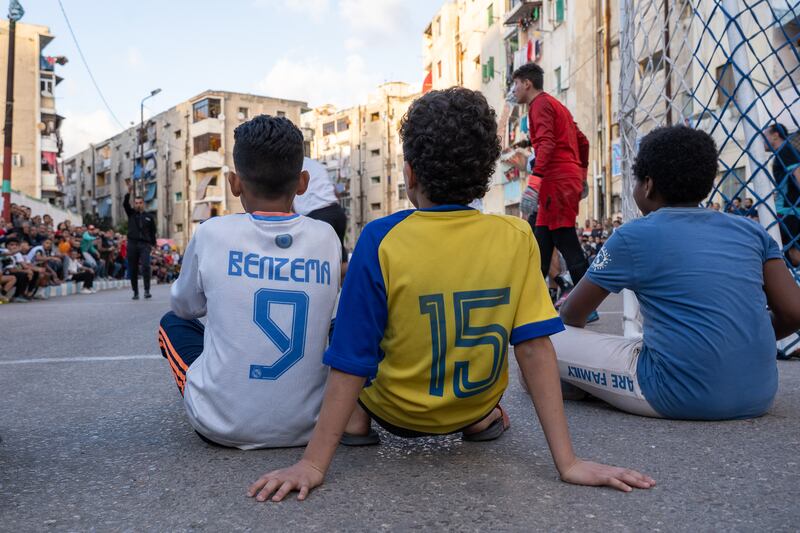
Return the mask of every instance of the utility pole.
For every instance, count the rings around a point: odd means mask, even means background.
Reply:
[[[4,150],[2,192],[3,202],[2,215],[5,222],[11,222],[10,206],[12,153],[13,119],[14,77],[15,49],[15,36],[16,22],[21,19],[24,14],[23,7],[15,0],[11,0],[9,7],[9,37],[7,67],[6,104],[4,135]]]
[[[143,108],[145,101],[161,92],[160,88],[150,91],[150,94],[142,99],[140,105],[140,125],[139,136],[140,158],[140,180],[142,184],[140,187],[140,191],[138,191],[138,195],[144,196],[144,152],[144,131]],[[134,193],[137,193],[135,184],[134,180]]]
[[[610,34],[611,26],[611,0],[604,0],[603,34],[604,78],[604,90],[606,114],[604,142],[605,160],[604,201],[603,218],[610,218],[612,215],[612,169],[613,165],[612,156],[612,134],[613,116],[611,82],[611,38]]]

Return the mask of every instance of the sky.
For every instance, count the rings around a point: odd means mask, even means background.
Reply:
[[[385,81],[405,81],[419,87],[422,82],[422,33],[444,0],[113,0],[61,0],[84,55],[118,123],[99,98],[71,36],[57,0],[19,0],[26,12],[21,22],[48,26],[55,38],[44,50],[45,55],[64,55],[70,60],[66,66],[56,66],[56,73],[65,80],[56,88],[57,111],[66,118],[61,130],[66,157],[86,148],[88,143],[103,140],[139,120],[139,102],[154,89],[161,88],[162,92],[145,103],[145,115],[155,114],[208,89],[235,91],[306,101],[312,106],[330,103],[345,107],[365,100],[369,92]]]

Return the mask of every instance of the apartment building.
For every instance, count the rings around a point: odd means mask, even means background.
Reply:
[[[46,56],[45,48],[55,39],[48,27],[17,22],[16,26],[15,43],[14,108],[13,125],[11,188],[33,198],[54,201],[61,193],[60,187],[62,181],[58,161],[61,156],[62,144],[59,131],[63,119],[56,111],[56,87],[63,79],[56,74],[56,67],[67,62],[64,56]],[[0,48],[5,57],[10,23],[3,19],[0,23]],[[5,59],[0,74],[0,87],[5,87],[7,75]],[[0,109],[6,110],[5,89],[0,94]],[[3,156],[0,152],[0,162]]]
[[[403,173],[403,153],[399,133],[400,121],[410,105],[420,93],[408,84],[400,82],[391,82],[380,85],[364,104],[341,110],[328,104],[303,113],[301,123],[309,143],[309,156],[323,163],[327,168],[331,179],[336,186],[340,201],[348,216],[348,227],[345,244],[351,251],[361,231],[368,222],[400,210],[412,207],[406,195]]]
[[[239,124],[259,114],[287,117],[296,124],[300,124],[301,113],[308,107],[305,102],[223,91],[209,90],[152,117],[143,124],[132,127],[65,160],[65,207],[77,213],[91,213],[115,226],[126,219],[122,204],[126,190],[125,179],[132,178],[145,201],[147,211],[156,215],[159,236],[172,239],[181,248],[185,247],[197,225],[211,217],[242,211],[241,203],[231,195],[225,180],[226,173],[233,168],[233,131]]]

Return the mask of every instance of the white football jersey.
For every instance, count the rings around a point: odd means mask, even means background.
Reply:
[[[199,433],[220,444],[245,449],[305,445],[309,440],[320,409],[328,369],[322,363],[340,283],[341,247],[338,237],[329,224],[297,215],[254,213],[212,218],[201,225],[195,233],[185,253],[180,275],[171,290],[171,308],[179,316],[186,319],[207,316],[202,354],[188,369],[184,394],[185,407],[191,423]]]

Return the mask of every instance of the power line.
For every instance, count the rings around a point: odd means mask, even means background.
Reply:
[[[70,33],[81,58],[89,76],[100,98],[108,111],[120,128],[125,129],[123,125],[111,108],[103,94],[91,70],[79,44],[61,0],[57,0]]]

